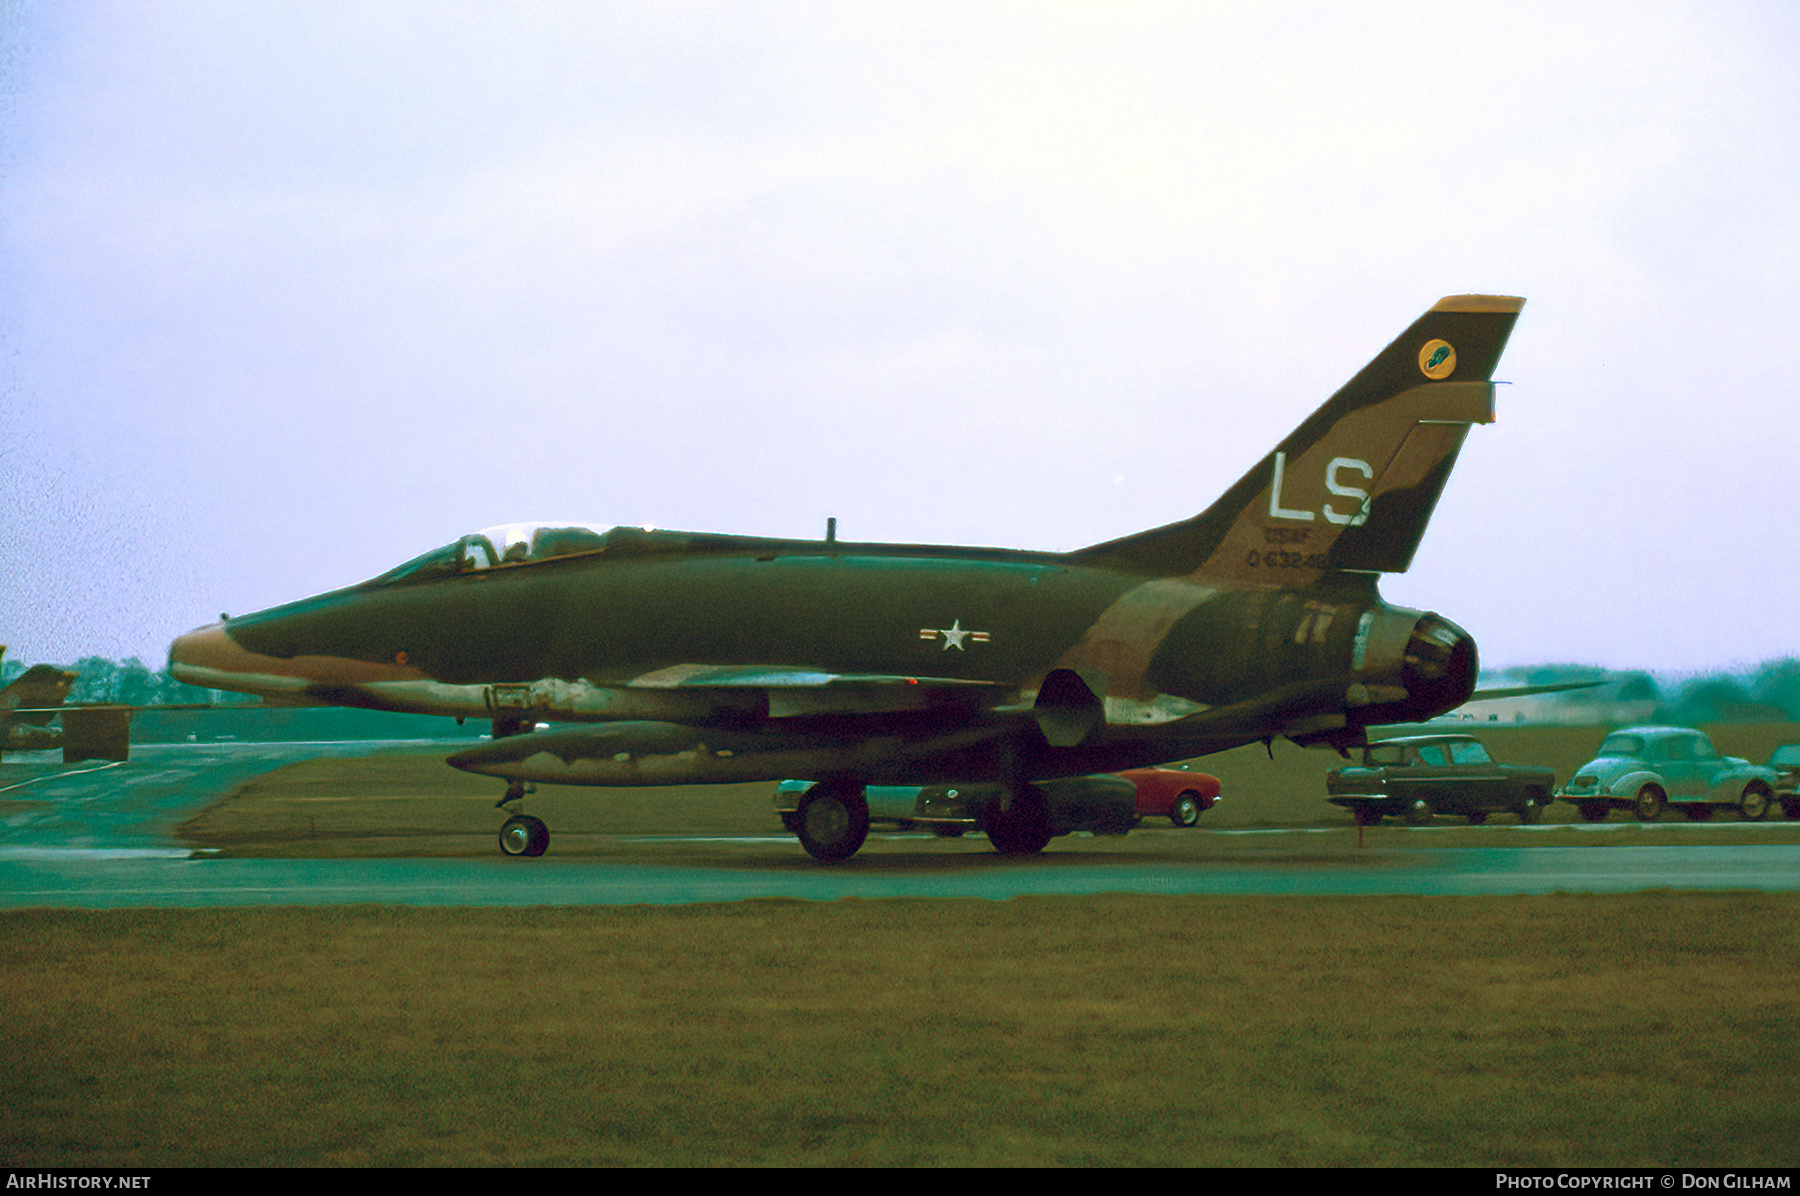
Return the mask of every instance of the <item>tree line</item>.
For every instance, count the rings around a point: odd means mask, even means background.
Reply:
[[[1742,671],[1702,673],[1660,683],[1648,671],[1616,671],[1575,664],[1552,664],[1508,669],[1482,679],[1484,685],[1533,685],[1588,681],[1603,681],[1600,687],[1546,696],[1545,702],[1565,706],[1627,706],[1651,713],[1635,715],[1636,721],[1686,725],[1713,723],[1778,722],[1800,721],[1800,659],[1786,657],[1768,660]]]

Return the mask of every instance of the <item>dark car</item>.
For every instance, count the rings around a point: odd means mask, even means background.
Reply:
[[[1478,825],[1494,812],[1514,813],[1522,823],[1538,823],[1555,790],[1555,776],[1549,768],[1497,764],[1478,740],[1468,734],[1437,734],[1386,739],[1366,746],[1361,764],[1334,769],[1327,777],[1328,801],[1351,809],[1360,824],[1374,824],[1385,816],[1401,816],[1414,825],[1428,825],[1437,814],[1459,815]]]
[[[1741,820],[1762,820],[1776,795],[1777,772],[1744,759],[1720,755],[1705,732],[1685,727],[1645,726],[1623,728],[1606,736],[1594,759],[1580,768],[1558,796],[1576,805],[1584,821],[1604,821],[1615,808],[1629,811],[1642,821],[1655,821],[1670,807],[1679,808],[1688,820],[1701,821],[1711,818],[1717,808],[1735,808]]]
[[[1220,801],[1221,781],[1212,775],[1185,765],[1128,770],[1118,774],[1136,787],[1136,812],[1139,817],[1168,817],[1177,827],[1190,828],[1196,825],[1201,814]]]
[[[1766,766],[1778,775],[1773,783],[1774,794],[1786,816],[1791,819],[1800,819],[1800,744],[1785,744],[1775,749]]]
[[[1000,806],[1001,788],[995,784],[900,786],[866,786],[865,793],[871,823],[885,823],[900,829],[925,828],[943,837],[955,837],[972,830],[986,830],[990,815]],[[1049,809],[1053,837],[1080,831],[1102,834],[1126,834],[1137,821],[1135,786],[1118,776],[1096,775],[1035,782]],[[799,834],[798,811],[800,798],[815,782],[804,780],[784,780],[778,784],[773,805],[787,830]]]

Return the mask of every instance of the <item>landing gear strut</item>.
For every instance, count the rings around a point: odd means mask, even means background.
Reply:
[[[543,855],[549,845],[550,835],[547,825],[535,816],[514,813],[503,824],[499,833],[499,849],[507,856],[534,858]],[[510,780],[504,795],[496,804],[496,808],[504,808],[510,803],[521,799],[529,792],[535,792],[535,786],[519,780]],[[502,720],[495,720],[496,735],[502,734]]]

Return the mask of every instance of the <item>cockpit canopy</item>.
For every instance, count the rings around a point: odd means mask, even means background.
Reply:
[[[547,521],[505,524],[487,528],[420,556],[374,579],[376,585],[457,575],[509,565],[596,552],[642,542],[652,529],[633,527],[615,527],[603,532],[590,525],[564,522]]]

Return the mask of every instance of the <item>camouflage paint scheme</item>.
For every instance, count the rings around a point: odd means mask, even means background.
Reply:
[[[191,684],[263,695],[270,702],[344,705],[495,720],[495,741],[450,757],[455,766],[509,780],[508,799],[523,795],[525,781],[616,786],[811,778],[815,823],[800,838],[822,860],[853,855],[868,827],[864,785],[999,784],[1004,794],[985,827],[1003,851],[1041,851],[1048,821],[1031,781],[1136,768],[1283,736],[1305,745],[1361,746],[1366,726],[1429,718],[1469,700],[1478,666],[1473,640],[1444,618],[1383,603],[1376,575],[1407,568],[1470,425],[1493,419],[1493,369],[1524,301],[1511,297],[1453,296],[1436,304],[1198,517],[1071,552],[816,541],[574,525],[519,525],[465,538],[365,583],[198,629],[172,644],[170,672]],[[503,847],[541,853],[548,831],[530,818]]]

